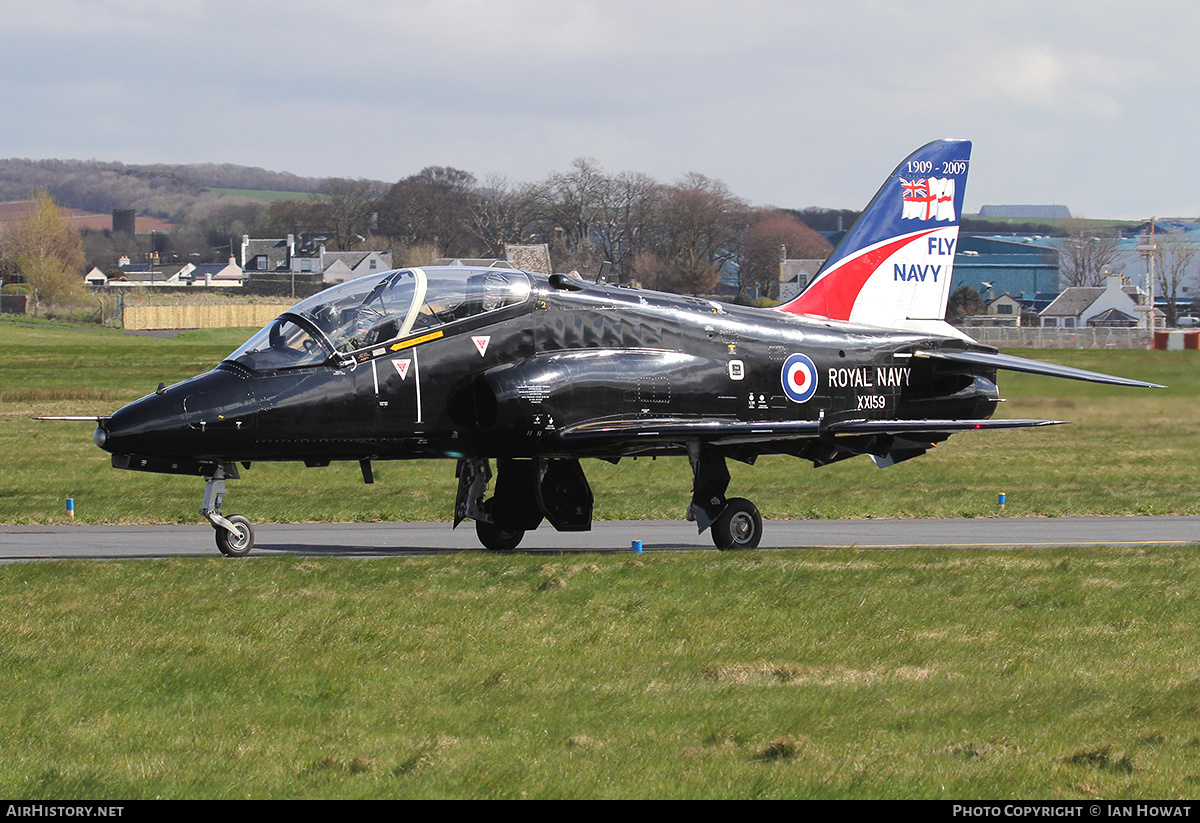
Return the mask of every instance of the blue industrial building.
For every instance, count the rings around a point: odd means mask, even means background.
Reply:
[[[1058,251],[1050,243],[1050,238],[1031,236],[1000,238],[993,235],[979,235],[962,232],[959,237],[951,285],[951,293],[966,284],[980,292],[985,301],[1006,293],[1020,299],[1024,295],[1031,299],[1037,294],[1058,293],[1059,288]]]

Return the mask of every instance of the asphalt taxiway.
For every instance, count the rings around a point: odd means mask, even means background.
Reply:
[[[1000,549],[1026,547],[1200,545],[1200,516],[1162,516],[1029,518],[999,517],[966,519],[766,520],[761,549],[808,548],[895,549],[909,547]],[[145,526],[39,525],[0,527],[0,562],[58,559],[115,559],[217,555],[212,528],[206,524]],[[396,523],[360,523],[256,524],[256,546],[250,557],[282,554],[368,557],[455,551],[482,551],[469,522],[453,530],[449,523]],[[707,534],[697,534],[695,525],[680,521],[597,521],[590,532],[557,533],[547,525],[527,534],[518,551],[527,553],[630,552],[634,541],[641,541],[643,552],[701,550],[715,551]]]

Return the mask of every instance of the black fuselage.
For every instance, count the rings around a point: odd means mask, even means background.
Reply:
[[[119,410],[101,425],[97,440],[120,461],[146,460],[143,469],[196,473],[195,463],[301,460],[313,465],[339,460],[536,456],[565,454],[611,458],[644,453],[682,453],[683,437],[639,435],[637,421],[821,422],[991,417],[997,401],[993,370],[914,357],[913,351],[965,346],[957,339],[857,326],[667,294],[530,275],[532,288],[526,301],[301,367],[255,370],[229,359],[206,373],[143,398]],[[794,437],[742,445],[754,454],[781,452],[806,456]],[[811,364],[807,397],[786,386],[798,354]],[[572,442],[562,434],[584,424],[602,428],[605,421],[625,425],[612,433]]]

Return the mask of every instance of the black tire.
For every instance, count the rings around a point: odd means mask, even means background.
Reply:
[[[227,518],[234,527],[233,532],[221,527],[215,527],[215,535],[217,547],[225,556],[234,557],[243,557],[250,553],[254,544],[254,533],[253,526],[247,518],[239,515],[234,515]]]
[[[762,536],[762,521],[760,513],[752,502],[741,498],[728,499],[724,509],[711,526],[712,537],[715,545],[719,550],[744,549],[753,549],[758,547]]]
[[[526,530],[520,529],[502,529],[497,527],[492,523],[477,520],[475,523],[477,536],[480,542],[487,550],[497,552],[510,552],[515,550],[523,538]]]

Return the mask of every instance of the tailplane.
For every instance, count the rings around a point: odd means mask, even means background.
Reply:
[[[964,140],[941,140],[919,148],[895,169],[802,294],[778,308],[782,311],[887,328],[902,329],[964,337],[944,321],[970,160],[971,142]]]

